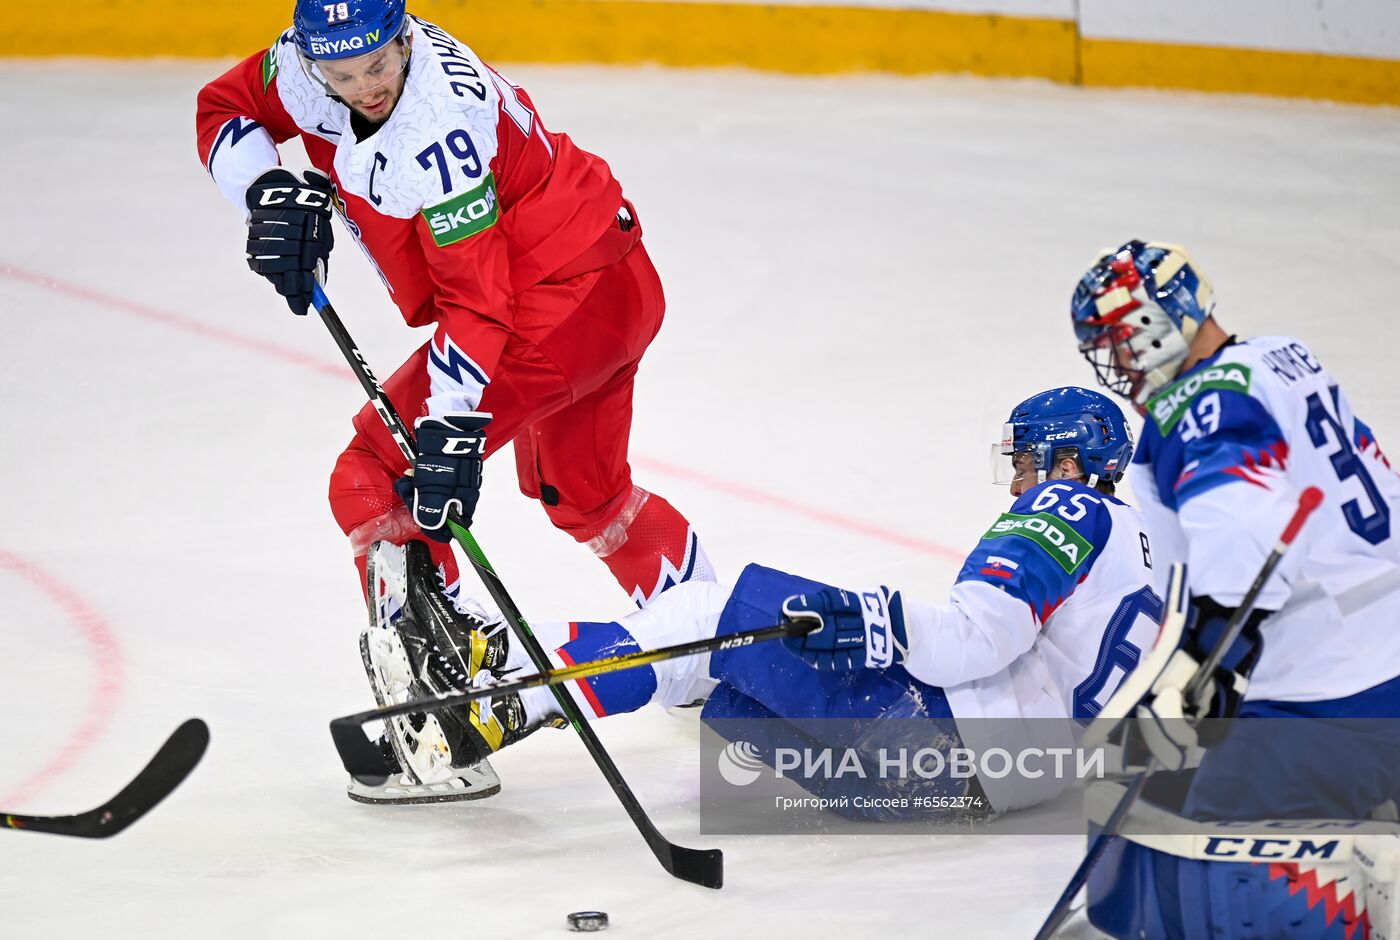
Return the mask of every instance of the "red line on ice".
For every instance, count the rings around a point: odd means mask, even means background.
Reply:
[[[113,310],[189,333],[217,340],[346,381],[352,380],[346,365],[308,355],[234,332],[210,326],[108,293],[7,264],[0,265],[0,274],[31,285],[51,290]],[[779,509],[830,525],[847,533],[855,533],[911,551],[961,561],[966,557],[964,552],[936,542],[911,536],[859,519],[812,506],[725,478],[657,459],[634,456],[633,463],[651,472],[692,483],[728,496],[773,509]]]
[[[219,341],[340,379],[352,379],[345,366],[232,331],[209,325],[118,296],[5,263],[0,268],[0,274],[30,285],[50,290],[174,329]]]
[[[732,497],[768,507],[781,509],[831,525],[848,533],[856,533],[918,552],[963,561],[965,553],[939,543],[911,536],[873,524],[865,520],[809,506],[766,491],[690,468],[650,458],[633,458],[633,463],[652,472],[695,483]]]
[[[98,680],[83,711],[80,725],[70,734],[57,753],[46,765],[0,797],[0,805],[11,810],[46,787],[51,780],[71,769],[105,732],[114,710],[114,702],[123,694],[124,674],[121,653],[115,632],[105,618],[85,601],[79,592],[65,584],[35,564],[0,548],[0,568],[7,570],[48,597],[79,629],[87,643]]]

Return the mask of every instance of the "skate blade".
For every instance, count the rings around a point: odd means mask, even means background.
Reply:
[[[347,797],[357,802],[376,805],[406,805],[477,800],[488,798],[501,792],[500,780],[487,760],[483,760],[478,764],[450,778],[431,784],[412,783],[406,774],[398,774],[379,786],[370,786],[352,776],[347,787]]]

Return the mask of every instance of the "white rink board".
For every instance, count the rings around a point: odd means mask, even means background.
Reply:
[[[109,843],[0,832],[0,935],[19,938],[259,940],[431,937],[563,937],[566,912],[601,908],[613,917],[609,937],[936,937],[1020,940],[1032,935],[1083,851],[1082,838],[860,836],[827,840],[699,836],[694,730],[664,713],[615,717],[598,731],[662,830],[681,844],[725,850],[728,886],[713,893],[665,877],[570,734],[545,731],[498,757],[503,793],[478,805],[376,809],[351,803],[325,727],[332,716],[369,706],[354,639],[364,617],[344,543],[325,504],[325,481],[363,398],[319,321],[297,318],[244,264],[242,222],[197,163],[192,130],[195,91],[225,63],[0,62],[0,177],[6,184],[0,239],[0,612],[6,655],[0,659],[0,809],[41,814],[86,810],[115,793],[182,718],[199,714],[213,730],[207,759],[165,805]],[[1224,325],[1243,334],[1298,333],[1339,377],[1383,445],[1400,450],[1400,389],[1394,379],[1400,288],[1400,112],[1391,109],[946,78],[796,78],[731,71],[512,67],[550,125],[606,156],[636,203],[669,298],[668,320],[639,373],[632,457],[638,478],[691,517],[723,575],[752,559],[851,586],[885,583],[942,600],[959,564],[943,550],[968,549],[1008,500],[988,479],[987,449],[1011,404],[1044,387],[1092,381],[1067,324],[1068,295],[1097,249],[1136,236],[1184,243],[1215,283]],[[601,566],[516,492],[509,458],[491,460],[476,535],[528,618],[616,617],[630,606]],[[328,292],[375,370],[385,376],[426,334],[405,329],[361,255],[340,230]],[[804,458],[836,429],[855,445],[851,460]]]
[[[1111,39],[1345,55],[1400,60],[1400,3],[1395,0],[1170,0],[1079,0],[1080,33],[1087,39]]]

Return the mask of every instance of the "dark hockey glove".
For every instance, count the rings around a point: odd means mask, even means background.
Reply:
[[[1188,628],[1181,645],[1153,685],[1151,693],[1138,709],[1138,728],[1144,747],[1168,770],[1182,769],[1193,749],[1215,747],[1227,738],[1248,687],[1248,679],[1262,652],[1263,642],[1260,627],[1271,611],[1253,610],[1240,634],[1198,694],[1188,695],[1187,685],[1215,645],[1234,611],[1207,597],[1192,599],[1194,624]]]
[[[250,214],[248,224],[247,258],[250,269],[268,279],[285,299],[293,313],[305,316],[312,300],[312,288],[318,274],[324,280],[333,243],[331,187],[329,177],[316,170],[305,170],[304,181],[283,167],[265,171],[248,186],[246,199]]]
[[[418,451],[412,474],[399,479],[395,485],[396,492],[409,508],[417,524],[428,537],[440,542],[449,542],[453,537],[445,519],[454,509],[459,513],[461,524],[469,528],[479,499],[486,442],[484,429],[491,419],[488,413],[469,412],[418,419],[415,425]]]
[[[825,588],[809,594],[791,596],[783,603],[785,621],[812,625],[816,628],[804,635],[783,638],[783,642],[790,650],[816,668],[826,670],[847,670],[865,667],[881,668],[904,660],[908,645],[900,594],[882,586],[861,593]]]

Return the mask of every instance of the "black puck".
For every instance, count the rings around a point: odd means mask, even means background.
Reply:
[[[607,913],[599,911],[583,911],[568,914],[567,919],[569,930],[579,932],[594,932],[607,929],[609,922]]]

